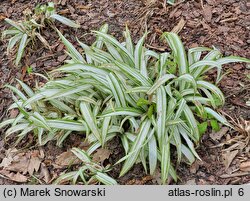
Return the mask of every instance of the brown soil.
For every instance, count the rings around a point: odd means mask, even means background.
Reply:
[[[216,47],[225,55],[232,55],[250,58],[250,3],[245,0],[187,0],[174,6],[164,6],[163,1],[149,0],[91,0],[54,0],[61,3],[56,7],[58,11],[81,24],[81,28],[76,31],[63,26],[58,23],[57,25],[66,37],[77,47],[76,36],[85,42],[90,44],[93,40],[92,35],[88,34],[92,30],[97,30],[103,23],[108,23],[110,27],[110,33],[120,38],[126,23],[130,29],[135,42],[146,30],[150,32],[147,41],[147,45],[160,51],[166,50],[168,46],[160,41],[160,36],[163,31],[170,31],[174,28],[180,28],[179,34],[183,41],[186,48],[199,46]],[[235,184],[250,183],[250,174],[241,174],[239,167],[242,162],[250,160],[249,146],[236,146],[237,154],[228,168],[224,166],[225,149],[236,143],[227,143],[233,138],[244,139],[243,132],[230,130],[218,140],[214,140],[210,137],[211,132],[206,133],[198,149],[202,161],[197,161],[190,167],[181,162],[178,168],[179,184]],[[6,56],[6,41],[0,41],[0,122],[12,114],[7,112],[7,108],[12,103],[11,92],[3,86],[7,84],[16,85],[15,77],[33,86],[35,81],[44,82],[40,77],[26,74],[27,66],[32,66],[35,73],[43,73],[61,65],[65,61],[64,49],[55,32],[46,30],[43,34],[53,49],[50,51],[37,44],[35,49],[28,49],[21,69],[13,66],[14,56]],[[239,125],[250,120],[250,107],[245,104],[250,98],[250,83],[246,76],[250,71],[249,67],[245,64],[232,64],[224,67],[225,76],[219,85],[226,96],[226,103],[222,111],[227,114],[230,121],[230,117]],[[45,0],[2,0],[0,4],[0,31],[4,30],[7,26],[3,19],[7,17],[16,20],[23,18],[22,12],[27,8],[33,9],[38,3],[49,2]],[[43,161],[52,176],[58,174],[58,170],[52,165],[57,155],[77,145],[81,138],[77,135],[71,135],[64,147],[58,149],[52,141],[42,148],[47,153]],[[125,176],[117,180],[121,184],[156,184],[160,175],[157,174],[153,177],[146,175],[141,165],[137,165]],[[112,153],[108,161],[111,165],[122,156],[123,151],[119,144],[117,138],[108,145]],[[5,156],[5,151],[13,145],[14,138],[4,142],[4,130],[0,130],[0,162]],[[18,146],[34,146],[32,134]],[[117,179],[121,167],[117,165],[110,174]],[[0,184],[13,184],[13,182],[0,177]],[[215,75],[212,71],[207,77],[214,81]],[[184,26],[177,26],[180,21],[183,22]]]

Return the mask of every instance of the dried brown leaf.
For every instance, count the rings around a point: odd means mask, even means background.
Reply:
[[[230,152],[228,151],[222,154],[223,160],[224,166],[225,164],[225,169],[229,169],[228,168],[232,162],[234,158],[235,158],[238,153],[238,150],[235,150]]]
[[[2,163],[1,161],[0,167],[3,167],[4,168],[9,166],[13,160],[12,158],[3,158]]]
[[[6,150],[5,154],[5,158],[3,158],[2,163],[1,161],[0,167],[3,167],[4,168],[9,166],[14,159],[13,158],[15,155],[17,151],[17,150],[15,147],[14,149],[10,148],[11,149]]]
[[[246,172],[250,172],[250,161],[245,161],[247,162],[242,162],[240,165],[240,170]]]
[[[97,150],[93,155],[93,161],[98,162],[102,162],[106,159],[108,159],[111,153],[111,151],[107,149],[106,149],[101,148]]]
[[[228,132],[229,128],[227,127],[222,127],[220,131],[216,132],[214,132],[209,135],[211,139],[215,140],[213,141],[219,140]]]
[[[67,57],[66,53],[65,55],[62,55],[57,58],[57,59],[59,62],[63,62]]]
[[[6,170],[11,171],[17,172],[21,172],[25,174],[28,172],[29,161],[29,157],[28,159],[25,154],[25,156],[21,155],[24,153],[19,153],[21,154],[16,155],[13,159],[12,163],[9,166],[5,167]]]
[[[44,163],[42,163],[41,166],[41,175],[44,179],[42,180],[44,180],[46,184],[50,183],[51,179],[51,176],[48,169]]]
[[[30,175],[33,175],[34,171],[38,172],[36,171],[38,171],[40,167],[41,161],[38,157],[32,157],[29,162],[28,168],[27,169]]]
[[[3,159],[2,164],[1,162],[0,167],[2,166],[6,170],[16,172],[21,172],[25,175],[28,171],[30,175],[32,175],[34,171],[38,171],[40,166],[41,160],[39,156],[40,156],[40,152],[37,150],[19,153],[17,154],[15,153],[17,151],[13,150],[8,152],[7,155],[7,157]],[[15,151],[14,154],[13,151],[14,151]]]
[[[19,173],[19,172],[15,174],[15,173],[5,170],[1,170],[0,173],[1,174],[9,178],[10,180],[22,183],[27,182],[27,179],[29,179],[25,176]]]
[[[60,167],[58,168],[63,167],[71,165],[79,164],[82,162],[70,151],[66,151],[68,152],[64,152],[57,157],[55,163],[58,166]]]

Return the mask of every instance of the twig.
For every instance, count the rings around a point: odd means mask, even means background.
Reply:
[[[232,21],[234,21],[238,19],[237,17],[232,17],[234,18],[228,18],[220,21],[220,23]]]
[[[0,177],[5,178],[3,179],[11,180],[11,179],[1,174],[0,173]]]
[[[148,44],[146,44],[146,46],[152,49],[154,49],[160,51],[165,51],[167,49],[163,47],[158,47],[152,46]]]
[[[204,9],[204,5],[203,0],[200,0],[201,5],[202,9]]]
[[[250,172],[244,172],[240,173],[230,174],[231,175],[227,174],[221,175],[220,178],[229,178],[234,177],[245,176],[250,175]]]
[[[182,30],[186,23],[186,21],[182,18],[181,18],[177,25],[170,31],[176,33],[178,34],[181,30]]]

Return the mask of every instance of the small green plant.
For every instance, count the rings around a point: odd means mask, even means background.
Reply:
[[[54,183],[55,184],[59,184],[63,182],[66,182],[71,181],[73,185],[74,184],[80,179],[83,183],[84,184],[92,184],[99,183],[107,185],[114,185],[118,183],[112,178],[105,173],[109,171],[109,166],[108,166],[104,168],[98,164],[92,162],[91,157],[83,150],[77,148],[73,148],[71,151],[83,162],[83,165],[76,171],[69,172],[58,177]]]
[[[222,65],[231,62],[250,62],[248,59],[233,56],[223,57],[218,50],[203,47],[191,48],[186,52],[180,38],[174,33],[164,33],[162,37],[168,44],[173,52],[158,53],[148,49],[143,45],[147,34],[144,34],[137,44],[133,44],[128,28],[124,33],[125,42],[121,43],[108,33],[108,26],[104,24],[99,31],[92,31],[96,36],[96,41],[90,46],[78,41],[85,53],[78,52],[70,42],[58,31],[60,37],[67,48],[67,52],[71,58],[67,64],[53,71],[52,74],[58,71],[63,73],[62,77],[48,81],[45,85],[34,92],[23,83],[19,81],[26,95],[12,86],[8,86],[19,98],[14,98],[15,102],[10,108],[19,108],[20,114],[17,118],[7,120],[0,124],[0,128],[10,124],[11,126],[6,132],[7,136],[14,133],[19,133],[19,138],[24,136],[29,132],[33,130],[40,144],[44,144],[49,140],[56,139],[59,146],[72,131],[79,131],[92,146],[85,152],[89,157],[97,148],[106,146],[107,142],[116,136],[120,138],[125,151],[125,156],[116,163],[124,162],[119,176],[125,175],[137,162],[142,163],[146,173],[154,174],[157,167],[160,167],[162,183],[165,183],[170,175],[176,182],[177,178],[173,161],[174,157],[178,163],[185,161],[189,164],[193,163],[196,158],[200,158],[194,149],[199,142],[202,134],[206,131],[208,124],[214,129],[218,129],[218,122],[230,126],[224,117],[217,113],[216,109],[224,104],[225,100],[222,92],[216,85],[204,80],[205,73],[213,68],[217,68],[217,83],[221,78]]]
[[[29,67],[28,65],[27,70],[28,75],[30,75],[33,71],[33,69],[30,65]]]
[[[34,18],[39,21],[43,25],[50,24],[54,22],[56,20],[70,27],[77,28],[81,27],[79,26],[81,25],[77,24],[71,20],[67,18],[56,13],[55,7],[53,2],[49,2],[48,5],[40,5],[36,6],[35,11],[34,17],[33,15],[32,18]]]
[[[46,47],[50,48],[49,44],[41,34],[42,28],[44,28],[48,25],[53,28],[55,26],[53,22],[57,20],[66,25],[75,28],[79,28],[79,25],[67,18],[57,14],[55,10],[54,3],[50,2],[47,6],[45,5],[37,6],[33,15],[28,14],[27,19],[16,22],[10,19],[6,18],[5,21],[11,26],[9,29],[2,32],[2,38],[9,37],[10,35],[9,42],[7,48],[7,53],[8,55],[12,49],[16,46],[18,46],[16,56],[15,65],[18,66],[25,50],[26,46],[30,44],[30,43],[34,45],[36,39],[39,39]]]

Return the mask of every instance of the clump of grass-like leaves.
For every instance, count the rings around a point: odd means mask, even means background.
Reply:
[[[37,39],[41,41],[47,48],[51,48],[48,43],[42,35],[41,32],[42,28],[49,26],[53,28],[55,27],[54,22],[56,20],[70,27],[79,28],[79,25],[67,18],[60,15],[56,13],[55,7],[53,2],[49,2],[48,5],[39,5],[35,8],[35,12],[33,13],[30,11],[26,11],[27,13],[26,18],[28,19],[22,20],[17,22],[7,18],[4,20],[11,26],[9,29],[2,32],[2,38],[9,37],[9,42],[7,48],[7,54],[9,54],[12,49],[16,46],[18,46],[16,56],[15,65],[17,66],[20,62],[26,47],[30,44],[34,44]]]
[[[147,34],[144,34],[137,44],[133,43],[128,28],[124,33],[125,42],[121,43],[112,36],[107,33],[109,26],[105,25],[98,31],[93,31],[97,38],[95,42],[90,46],[78,41],[84,51],[83,54],[77,51],[71,43],[58,31],[60,37],[67,48],[67,52],[72,59],[65,65],[55,70],[63,73],[60,78],[48,81],[45,85],[34,92],[26,85],[19,81],[25,94],[13,87],[9,86],[19,98],[14,98],[15,102],[10,108],[18,108],[20,112],[18,117],[1,123],[0,128],[10,123],[11,127],[6,132],[7,136],[17,132],[20,139],[32,130],[37,137],[40,144],[45,144],[48,140],[57,139],[59,146],[72,131],[77,131],[84,134],[83,137],[92,145],[85,153],[90,155],[97,149],[106,145],[107,141],[116,136],[120,137],[126,155],[116,163],[124,162],[119,176],[125,175],[138,161],[142,163],[146,172],[154,174],[157,167],[160,166],[162,183],[170,176],[177,181],[173,160],[174,156],[179,164],[183,159],[190,164],[199,157],[195,150],[195,146],[199,143],[201,135],[204,131],[204,122],[214,121],[229,125],[224,117],[216,112],[216,108],[224,104],[225,100],[222,92],[216,85],[204,80],[205,73],[213,68],[217,68],[217,83],[221,78],[222,65],[231,62],[249,62],[248,59],[233,56],[223,57],[218,50],[203,47],[191,48],[186,52],[180,38],[174,33],[164,33],[163,36],[173,52],[158,53],[148,49],[143,45]]]

